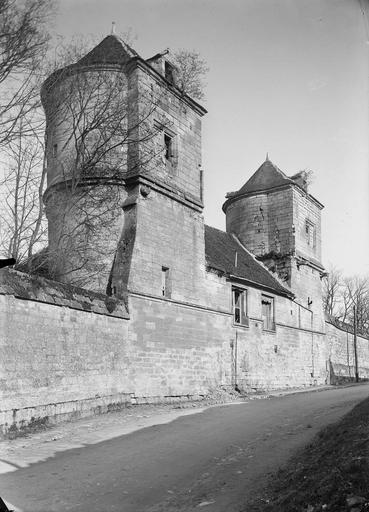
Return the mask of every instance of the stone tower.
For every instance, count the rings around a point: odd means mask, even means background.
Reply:
[[[110,35],[78,62],[51,75],[43,85],[42,98],[47,118],[47,145],[46,149],[48,186],[44,198],[49,226],[50,265],[56,278],[116,296],[124,296],[128,291],[191,301],[197,300],[205,267],[201,159],[201,118],[206,112],[204,108],[176,87],[176,70],[167,51],[145,60],[115,35]]]
[[[227,194],[223,209],[226,215],[226,232],[234,233],[249,250],[273,272],[277,273],[280,278],[288,284],[300,304],[314,312],[314,321],[317,328],[323,324],[321,277],[325,273],[321,261],[321,211],[324,206],[308,192],[306,173],[302,171],[291,177],[287,176],[267,158],[266,160],[240,190]]]

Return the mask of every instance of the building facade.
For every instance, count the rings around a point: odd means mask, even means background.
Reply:
[[[117,408],[122,404],[202,396],[219,387],[247,392],[261,389],[312,386],[329,383],[334,372],[349,376],[353,367],[351,344],[333,325],[327,329],[322,306],[321,203],[309,193],[304,172],[288,177],[267,159],[239,191],[228,194],[223,207],[226,217],[226,232],[203,224],[203,175],[201,165],[201,120],[207,111],[175,85],[176,69],[167,51],[145,60],[116,36],[109,36],[78,62],[53,74],[43,85],[42,98],[47,118],[46,150],[48,183],[44,198],[49,227],[48,270],[52,280],[8,270],[0,274],[0,318],[5,335],[1,349],[5,360],[2,383],[2,432],[19,429],[35,421]],[[361,376],[369,374],[369,352],[367,340],[361,340]]]

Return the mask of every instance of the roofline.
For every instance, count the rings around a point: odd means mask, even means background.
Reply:
[[[282,289],[283,292],[289,296],[291,294],[292,298],[295,295],[289,290],[281,283],[279,282],[279,278],[271,274],[270,270],[260,261],[259,261],[253,253],[247,249],[247,248],[239,239],[233,232],[232,235],[233,237],[243,250],[251,256],[257,264],[263,268],[267,272],[272,275],[271,276]],[[271,289],[275,289],[266,285],[264,285]]]
[[[223,204],[222,207],[223,212],[225,213],[229,205],[238,200],[243,198],[257,195],[273,193],[274,192],[285,189],[291,186],[296,188],[306,196],[314,202],[319,209],[323,209],[324,205],[321,203],[313,196],[307,192],[301,187],[296,183],[290,182],[292,183],[288,183],[274,187],[261,189],[249,192],[246,192],[238,194],[237,192],[229,196]]]
[[[81,65],[77,62],[60,69],[56,70],[46,78],[41,87],[41,99],[44,100],[46,95],[48,95],[57,83],[68,77],[80,72],[87,72],[93,70],[118,70],[123,71],[125,68],[129,72],[135,65],[148,72],[167,86],[171,92],[186,103],[201,116],[204,116],[208,111],[201,105],[185,93],[181,92],[177,87],[169,82],[153,67],[144,59],[138,55],[130,58],[125,65],[114,63],[105,63],[83,64]]]
[[[234,275],[229,273],[230,274],[226,274],[229,279],[232,280],[236,281],[240,281],[251,284],[253,286],[264,290],[267,291],[276,295],[285,296],[289,298],[294,299],[295,295],[291,292],[280,290],[276,290],[275,288],[264,285],[261,284],[256,282],[249,279]]]

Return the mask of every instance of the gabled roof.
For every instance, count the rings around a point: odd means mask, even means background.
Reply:
[[[79,66],[98,64],[120,64],[124,65],[130,58],[138,56],[137,52],[131,48],[131,47],[118,37],[114,35],[108,35],[95,47],[87,54],[79,60],[75,65]]]
[[[261,263],[257,261],[253,255],[243,247],[234,236],[218,229],[205,225],[205,249],[206,261],[208,266],[227,275],[247,281],[255,286],[268,289],[277,294],[293,297],[293,293],[288,288],[283,286]],[[236,252],[237,254],[237,267],[236,264]]]
[[[268,159],[264,162],[244,185],[236,193],[232,194],[232,197],[248,193],[266,190],[289,184],[295,183],[292,179],[288,178],[277,166]]]

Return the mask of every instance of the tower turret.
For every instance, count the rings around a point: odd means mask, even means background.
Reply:
[[[321,211],[324,206],[308,192],[306,172],[301,171],[290,178],[267,158],[266,160],[244,185],[236,192],[229,193],[223,207],[226,217],[226,232],[234,233],[250,251],[272,271],[277,273],[281,279],[288,284],[299,302],[316,313],[316,320],[323,323],[321,280],[324,270],[321,260]]]
[[[201,119],[206,110],[176,87],[174,76],[169,74],[170,64],[166,65],[166,52],[146,61],[115,35],[110,35],[78,62],[51,75],[43,85],[42,98],[47,118],[47,138],[48,186],[44,197],[49,226],[49,243],[50,265],[54,276],[58,279],[112,294],[123,295],[129,290],[155,295],[166,294],[188,299],[200,294],[194,291],[205,266],[203,237],[201,165]],[[188,263],[188,270],[184,270],[179,254],[190,254]]]

